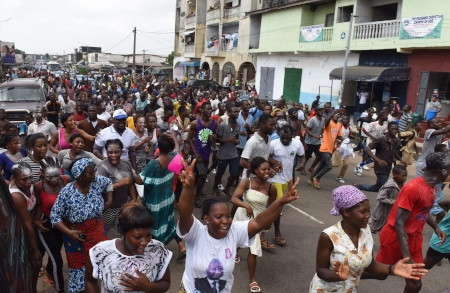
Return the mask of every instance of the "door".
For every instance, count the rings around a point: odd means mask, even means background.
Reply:
[[[284,86],[283,90],[283,94],[286,101],[287,102],[297,102],[299,101],[300,93],[301,81],[302,73],[302,69],[294,68],[285,68]]]
[[[425,116],[425,109],[426,99],[427,89],[429,77],[429,72],[421,72],[420,80],[419,85],[418,95],[416,103],[416,107],[415,112],[418,112]]]
[[[265,98],[266,96],[268,100],[273,100],[273,94],[274,74],[275,68],[273,67],[261,67],[260,89],[260,97]]]

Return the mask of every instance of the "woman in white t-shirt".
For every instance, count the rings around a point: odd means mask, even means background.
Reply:
[[[151,212],[147,207],[134,203],[128,203],[123,205],[120,211],[117,228],[122,237],[112,240],[102,241],[90,249],[89,254],[90,258],[86,266],[85,281],[86,292],[100,292],[97,279],[101,281],[101,292],[124,292],[128,291],[139,292],[166,292],[170,286],[170,275],[169,264],[172,256],[172,252],[166,249],[162,243],[156,240],[152,239],[151,228],[153,224],[153,216]]]
[[[253,243],[255,235],[270,225],[280,213],[284,205],[298,199],[298,193],[296,189],[299,179],[293,185],[292,181],[283,197],[273,202],[270,207],[251,220],[245,221],[232,222],[231,214],[226,202],[218,198],[213,198],[205,200],[202,207],[202,219],[206,222],[206,226],[193,216],[194,200],[194,167],[195,159],[188,170],[187,165],[180,175],[183,188],[178,206],[180,218],[177,227],[177,234],[184,239],[187,251],[185,268],[179,293],[180,292],[192,293],[197,292],[220,292],[227,293],[231,292],[234,280],[233,273],[235,263],[236,249],[241,246],[249,246]]]

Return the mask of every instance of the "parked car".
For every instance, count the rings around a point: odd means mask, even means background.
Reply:
[[[201,86],[205,86],[203,87],[207,90],[211,88],[215,91],[220,91],[225,90],[228,92],[232,91],[227,87],[222,87],[221,85],[216,82],[212,80],[189,80],[187,83],[188,86],[193,85],[191,86],[195,89],[197,89]]]
[[[1,292],[10,293],[31,292],[31,273],[32,269],[28,259],[25,241],[25,234],[21,220],[18,216],[8,188],[2,176],[0,176],[0,257],[0,284]]]
[[[6,118],[13,124],[19,125],[25,121],[25,114],[34,111],[36,107],[40,107],[44,106],[46,100],[44,88],[44,82],[38,78],[19,78],[17,79],[9,80],[0,85],[0,107],[6,110]]]

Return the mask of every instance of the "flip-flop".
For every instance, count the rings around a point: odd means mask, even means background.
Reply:
[[[236,264],[240,262],[240,257],[239,253],[237,253],[235,258],[235,262]]]
[[[259,286],[257,282],[252,282],[251,284],[250,282],[249,289],[250,287],[250,292],[254,293],[254,292],[258,293],[256,292],[261,292],[261,288]]]
[[[274,243],[280,246],[285,246],[286,244],[286,242],[284,238],[280,236],[281,237],[274,237],[273,239]]]
[[[275,249],[275,245],[271,244],[269,244],[267,240],[262,240],[261,242],[261,246],[263,249],[267,249],[270,250]]]

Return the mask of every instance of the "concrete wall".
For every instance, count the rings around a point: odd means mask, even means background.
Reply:
[[[417,102],[417,98],[419,87],[421,72],[425,71],[432,72],[446,72],[450,73],[450,50],[415,50],[410,56],[408,62],[408,66],[411,67],[411,76],[408,87],[407,103],[412,105],[413,111],[415,110],[415,106]],[[438,115],[438,117],[443,117],[450,114],[450,110],[449,99],[444,101],[441,101],[443,109]],[[431,73],[427,90],[427,97],[431,97],[433,89],[438,87],[437,85],[437,81],[433,79],[433,75]],[[428,107],[425,104],[425,109]]]
[[[329,74],[331,70],[337,67],[341,67],[343,63],[344,55],[340,53],[304,53],[302,54],[274,54],[268,55],[264,54],[258,55],[257,62],[257,73],[261,72],[261,67],[275,67],[273,95],[274,99],[278,99],[283,93],[285,68],[302,68],[302,74],[301,89],[299,95],[299,101],[310,105],[317,95],[319,95],[319,88],[322,87],[321,92],[321,102],[332,101],[332,106],[337,106],[340,84],[339,79],[332,82],[329,78]],[[347,92],[343,101],[342,105],[353,105],[354,97],[354,92]],[[359,54],[350,54],[348,66],[358,65]],[[256,88],[260,88],[260,74],[256,75]],[[331,94],[329,89],[324,87],[332,87]]]

